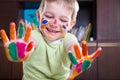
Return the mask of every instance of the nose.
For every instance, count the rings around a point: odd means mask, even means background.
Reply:
[[[54,25],[57,24],[57,20],[55,19],[53,22]]]
[[[52,28],[57,28],[57,23],[58,23],[57,19],[54,19],[51,25]]]

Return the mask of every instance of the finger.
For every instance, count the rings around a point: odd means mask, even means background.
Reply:
[[[82,55],[84,56],[88,56],[88,51],[86,43],[86,41],[82,41]]]
[[[27,28],[24,39],[25,42],[28,42],[31,34],[31,29],[32,31],[31,27],[27,27]]]
[[[15,24],[16,23],[12,22],[10,24],[10,40],[15,40],[16,36]]]
[[[7,36],[5,31],[2,29],[1,31],[0,29],[1,36],[4,43],[5,44],[9,42],[9,40]]]
[[[94,59],[101,53],[102,49],[103,48],[98,48],[92,55],[91,54],[89,58],[92,60]]]
[[[8,47],[10,55],[13,61],[14,61],[18,60],[17,53],[16,43],[15,42],[11,42],[13,43],[10,43]]]
[[[79,46],[77,45],[79,44],[75,44],[74,47],[76,57],[78,60],[81,59],[81,55]]]
[[[69,58],[73,65],[74,63],[74,65],[78,64],[77,60],[76,59],[70,51],[68,54]]]
[[[20,20],[18,30],[18,37],[21,38],[23,37],[25,31],[23,30],[25,30],[24,25],[24,21],[22,20]]]
[[[12,61],[11,55],[10,55],[8,47],[5,47],[5,50],[7,58],[9,61]]]
[[[28,52],[32,50],[34,45],[35,45],[33,41],[31,41],[28,45],[26,49],[27,53]]]

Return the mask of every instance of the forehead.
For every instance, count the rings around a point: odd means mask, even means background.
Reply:
[[[48,11],[49,12],[53,12],[53,13],[65,16],[70,16],[71,18],[72,14],[72,10],[67,6],[66,7],[64,3],[60,3],[53,1],[55,2],[48,2],[44,5],[46,5],[43,12]]]

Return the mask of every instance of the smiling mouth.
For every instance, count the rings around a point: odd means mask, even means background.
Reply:
[[[61,32],[59,31],[53,30],[49,28],[46,27],[47,31],[51,33],[55,33],[54,34]]]

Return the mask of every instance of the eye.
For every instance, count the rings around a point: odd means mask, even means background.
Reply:
[[[54,16],[46,14],[45,17],[48,18],[54,18]]]
[[[63,21],[64,23],[69,21],[66,19],[60,19],[62,23]]]

